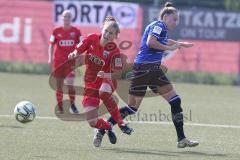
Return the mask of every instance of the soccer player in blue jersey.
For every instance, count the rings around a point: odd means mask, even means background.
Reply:
[[[193,147],[198,145],[199,143],[196,141],[191,140],[185,137],[183,126],[183,111],[181,105],[181,99],[174,89],[171,83],[165,75],[160,66],[162,58],[164,51],[168,50],[173,51],[180,48],[184,47],[185,48],[192,47],[193,43],[176,41],[167,38],[167,32],[174,29],[176,27],[179,20],[179,14],[177,9],[171,5],[168,1],[160,12],[159,20],[153,22],[147,26],[143,34],[140,50],[136,57],[134,61],[133,70],[133,78],[132,76],[129,92],[128,105],[120,109],[121,116],[124,118],[129,115],[135,114],[139,107],[146,92],[148,86],[153,92],[162,96],[171,105],[172,120],[176,129],[178,141],[177,142],[177,148]],[[100,146],[103,136],[106,133],[102,130],[98,130],[94,137],[94,146]],[[110,117],[108,121],[113,125],[117,123]]]

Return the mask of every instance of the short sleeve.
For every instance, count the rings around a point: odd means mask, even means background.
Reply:
[[[79,38],[79,42],[83,41],[83,36],[80,35]]]
[[[55,31],[56,32],[54,29],[50,37],[49,42],[51,44],[55,44],[56,42],[56,37],[55,39],[56,35]]]
[[[150,30],[149,33],[149,35],[151,35],[157,38],[160,38],[160,35],[163,29],[162,26],[155,24],[157,25],[153,25]]]
[[[90,36],[87,36],[83,38],[83,40],[78,43],[76,47],[77,52],[81,54],[82,53],[86,51],[89,46],[90,42]]]

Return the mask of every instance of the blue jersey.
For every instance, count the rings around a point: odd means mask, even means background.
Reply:
[[[147,39],[149,35],[156,37],[157,41],[162,44],[166,45],[168,41],[167,38],[167,27],[165,23],[161,21],[155,21],[153,22],[147,26],[144,32],[142,37],[140,50],[137,55],[134,61],[134,63],[140,64],[141,63],[161,63],[161,61],[164,50],[161,50],[150,48],[147,46]]]

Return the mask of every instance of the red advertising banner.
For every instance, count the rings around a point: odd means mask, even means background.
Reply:
[[[194,47],[185,49],[181,49],[175,52],[176,53],[171,53],[165,57],[165,61],[164,63],[170,70],[181,71],[199,72],[220,73],[226,73],[235,74],[240,73],[240,42],[234,42],[212,41],[208,41],[188,40],[194,43]]]
[[[100,33],[101,29],[102,20],[104,16],[113,14],[120,19],[122,14],[125,18],[120,20],[121,33],[117,41],[119,43],[125,40],[132,42],[132,47],[126,50],[122,50],[123,53],[127,55],[129,60],[131,61],[137,52],[141,36],[142,28],[142,11],[138,4],[134,4],[109,2],[99,2],[87,1],[83,3],[78,1],[56,1],[36,1],[26,0],[22,1],[14,0],[9,1],[3,0],[0,3],[1,8],[0,12],[1,16],[0,21],[0,61],[18,61],[32,63],[47,63],[48,57],[48,44],[51,33],[55,25],[61,24],[61,12],[66,9],[73,10],[67,5],[71,4],[70,7],[74,5],[79,8],[73,12],[74,20],[78,20],[92,18],[87,21],[80,23],[76,21],[72,22],[78,27],[79,27],[83,35],[87,35],[90,33]],[[83,13],[81,5],[91,9],[95,9],[97,5],[104,8],[102,10],[98,9],[98,12],[93,12],[85,17],[87,13]],[[96,17],[102,18],[95,21]],[[56,16],[58,16],[58,21],[56,21]],[[78,19],[74,18],[77,16]]]
[[[0,13],[1,16],[0,21],[0,61],[17,61],[37,63],[46,63],[48,54],[47,52],[48,48],[48,44],[50,32],[53,27],[52,16],[52,3],[45,1],[30,1],[26,0],[22,1],[14,0],[1,0],[0,3],[1,8]]]

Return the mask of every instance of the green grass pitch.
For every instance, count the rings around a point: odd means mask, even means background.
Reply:
[[[0,73],[0,160],[103,160],[124,160],[128,159],[133,160],[169,160],[183,160],[190,159],[213,160],[240,159],[240,89],[239,87],[229,86],[214,86],[204,85],[182,84],[175,83],[175,87],[178,93],[182,98],[182,102],[185,114],[185,132],[187,137],[197,139],[200,143],[199,147],[179,149],[176,146],[176,134],[173,126],[168,118],[170,111],[169,105],[160,97],[151,97],[145,98],[142,104],[138,115],[128,119],[136,122],[129,122],[135,131],[132,136],[124,135],[116,126],[114,129],[118,138],[117,144],[113,145],[109,143],[107,137],[105,137],[101,148],[94,148],[92,143],[93,131],[86,122],[60,121],[54,114],[55,99],[54,92],[49,86],[48,81],[48,76],[44,75],[34,75],[16,74]],[[18,102],[23,100],[28,100],[34,103],[37,107],[37,117],[33,122],[26,124],[21,124],[14,119],[13,114],[14,107]],[[77,96],[76,104],[82,113],[81,96]],[[123,106],[124,102],[121,100],[119,106]],[[77,83],[81,80],[78,77]],[[118,87],[126,87],[125,85]]]

